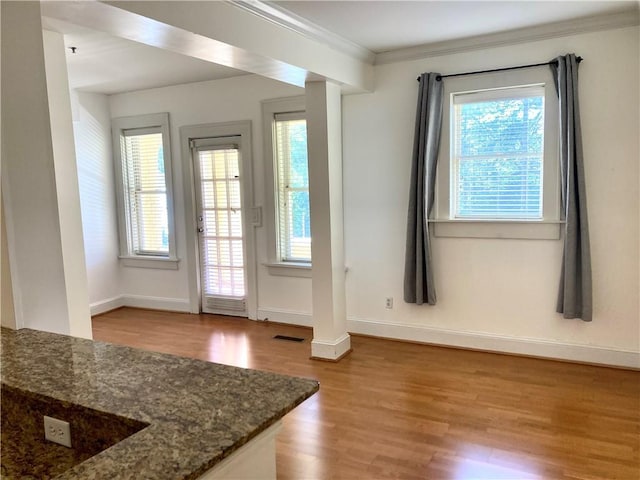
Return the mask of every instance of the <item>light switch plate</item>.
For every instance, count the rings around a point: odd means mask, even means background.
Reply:
[[[256,227],[261,227],[262,225],[262,208],[261,206],[251,207],[251,224]]]

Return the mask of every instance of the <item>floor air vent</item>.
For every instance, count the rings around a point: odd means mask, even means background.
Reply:
[[[295,337],[283,335],[276,335],[273,337],[274,339],[290,341],[295,342],[302,342],[305,340],[304,339],[299,337]]]

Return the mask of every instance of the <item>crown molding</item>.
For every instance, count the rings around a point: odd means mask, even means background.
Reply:
[[[375,65],[387,64],[415,60],[476,50],[548,39],[597,31],[636,26],[640,24],[640,14],[638,9],[614,14],[588,17],[513,30],[497,33],[427,44],[378,53],[375,58]]]
[[[274,4],[264,2],[260,0],[229,0],[229,3],[236,7],[253,14],[276,25],[293,31],[305,37],[319,42],[359,60],[369,64],[373,64],[376,57],[375,53],[328,30],[313,23],[308,20]]]

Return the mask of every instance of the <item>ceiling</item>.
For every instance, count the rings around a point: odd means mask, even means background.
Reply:
[[[289,13],[376,53],[386,52],[409,47],[500,32],[578,18],[631,11],[638,8],[638,1],[476,1],[283,1],[267,2],[279,10]],[[76,53],[67,52],[70,87],[77,90],[108,94],[238,76],[247,73],[241,71],[130,41],[54,19],[43,18],[44,28],[64,33],[66,47],[76,47]]]
[[[374,52],[379,53],[409,47],[511,30],[595,15],[617,13],[637,7],[637,1],[461,1],[395,1],[277,1],[273,3]]]
[[[245,72],[120,38],[51,18],[43,18],[43,28],[63,33],[67,54],[68,73],[70,88],[81,91],[110,94],[209,80],[227,78],[247,74]],[[76,51],[72,54],[71,47],[75,47]]]

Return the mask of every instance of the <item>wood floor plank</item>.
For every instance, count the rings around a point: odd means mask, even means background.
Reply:
[[[93,318],[94,339],[232,365],[318,379],[321,391],[288,415],[277,443],[278,478],[282,480],[421,479],[640,479],[640,372],[430,346],[353,336],[353,352],[338,363],[310,361],[311,329],[229,317],[183,314],[124,308]],[[301,343],[272,339],[277,334],[305,338]]]

